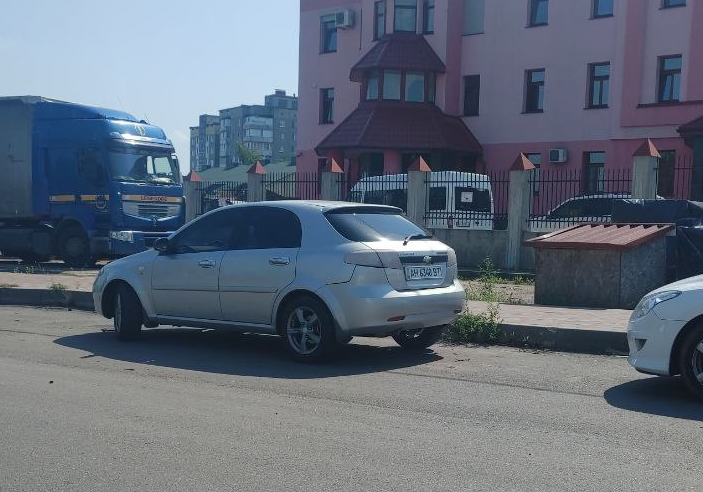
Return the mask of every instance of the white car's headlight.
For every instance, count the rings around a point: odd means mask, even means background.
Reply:
[[[134,242],[133,235],[133,231],[110,231],[110,238],[121,241],[132,243]]]
[[[649,314],[655,306],[663,302],[665,302],[675,298],[682,294],[680,291],[663,291],[645,296],[638,304],[631,315],[631,319],[634,320],[639,319]]]

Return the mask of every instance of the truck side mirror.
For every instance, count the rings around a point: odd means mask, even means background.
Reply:
[[[164,237],[160,238],[159,238],[155,241],[153,246],[155,250],[161,253],[166,253],[169,249],[169,239]]]

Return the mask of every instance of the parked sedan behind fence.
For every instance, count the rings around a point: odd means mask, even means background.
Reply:
[[[95,305],[102,315],[112,319],[119,339],[137,338],[142,326],[167,325],[235,329],[240,331],[279,334],[291,356],[302,361],[316,361],[326,358],[341,344],[356,336],[392,336],[403,348],[423,349],[437,342],[445,326],[453,321],[462,310],[466,294],[457,278],[457,263],[454,251],[402,216],[400,208],[359,204],[307,201],[292,201],[234,205],[212,211],[185,226],[171,237],[157,242],[155,249],[112,262],[102,269],[94,284]]]

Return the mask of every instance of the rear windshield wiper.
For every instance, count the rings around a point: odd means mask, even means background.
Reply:
[[[418,234],[414,234],[409,236],[408,236],[404,239],[403,244],[403,246],[407,245],[410,241],[414,240],[427,239],[432,239],[433,237],[432,235]]]

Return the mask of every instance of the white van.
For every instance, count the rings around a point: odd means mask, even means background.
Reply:
[[[425,214],[425,224],[427,228],[445,228],[491,230],[494,228],[494,203],[490,180],[487,175],[451,171],[429,172],[429,186],[428,209]],[[362,203],[392,205],[407,211],[407,174],[395,174],[363,178],[350,190],[348,201]]]

